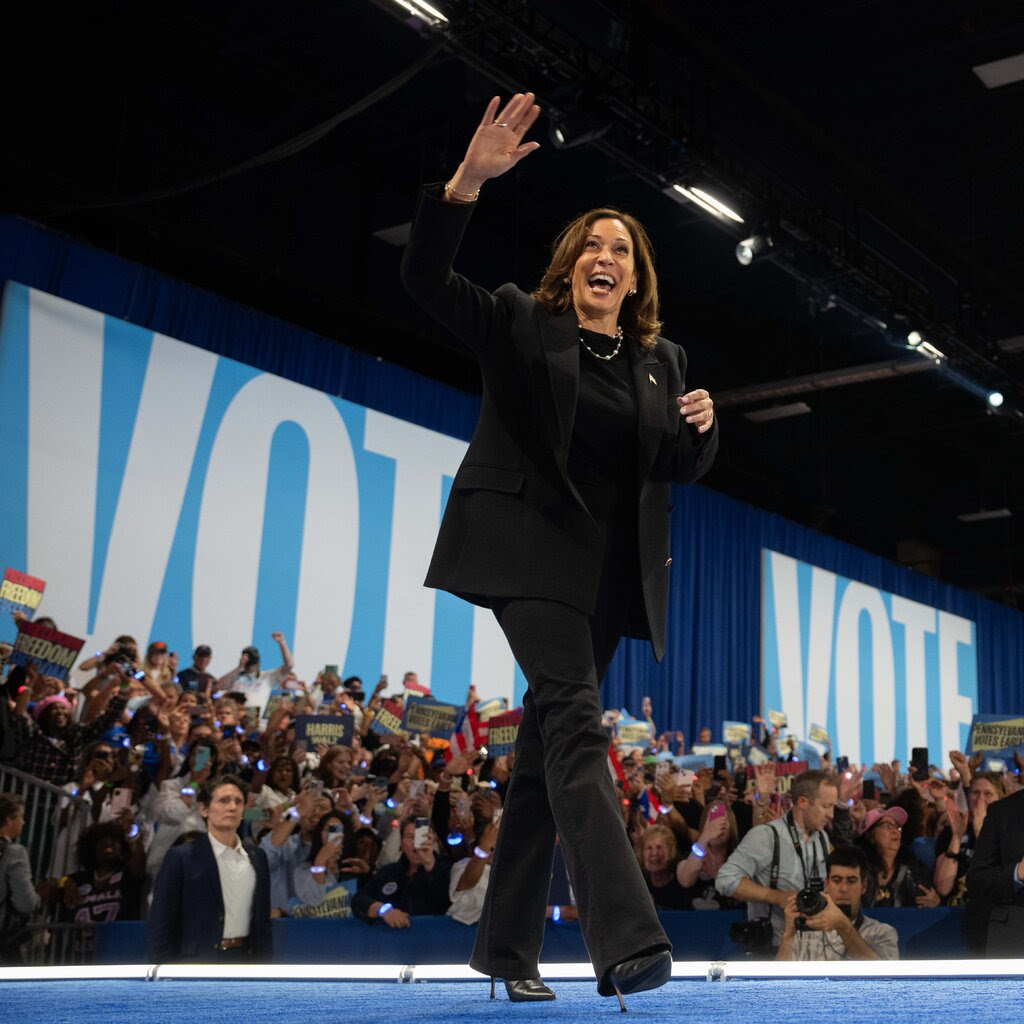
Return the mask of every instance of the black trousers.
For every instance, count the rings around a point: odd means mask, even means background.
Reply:
[[[672,947],[662,928],[625,829],[620,792],[613,783],[608,764],[609,737],[601,725],[600,683],[618,644],[628,612],[628,584],[620,589],[611,573],[593,617],[560,602],[529,598],[496,602],[494,613],[528,682],[513,771],[506,797],[484,905],[470,965],[480,972],[510,980],[536,977],[543,939],[555,837],[557,831],[576,899],[582,930],[602,996],[614,992],[604,980],[608,969],[638,954]]]

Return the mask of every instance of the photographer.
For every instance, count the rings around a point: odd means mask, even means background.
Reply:
[[[897,932],[892,926],[864,916],[861,910],[861,901],[868,884],[868,868],[863,852],[853,845],[836,847],[828,857],[824,892],[811,891],[789,894],[784,907],[785,926],[776,961],[840,960],[894,960],[899,958]]]
[[[824,828],[831,822],[838,793],[835,779],[827,773],[813,770],[796,775],[790,791],[793,807],[784,817],[753,827],[718,872],[715,888],[724,896],[748,902],[748,923],[738,928],[742,935],[739,939],[750,952],[766,953],[781,941],[785,923],[784,909],[791,894],[816,884],[821,887],[830,842]]]
[[[282,685],[294,666],[293,656],[287,645],[283,633],[273,632],[271,636],[280,649],[282,664],[273,670],[261,671],[261,659],[259,650],[254,646],[249,646],[243,649],[237,666],[219,679],[216,685],[217,691],[245,694],[245,704],[265,708],[273,689]]]

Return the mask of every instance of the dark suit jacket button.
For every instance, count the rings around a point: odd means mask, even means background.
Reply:
[[[665,567],[669,567],[672,563],[672,559],[670,556],[665,562]]]
[[[218,921],[221,923],[223,923],[224,919],[224,917],[225,916],[221,915],[218,917]]]

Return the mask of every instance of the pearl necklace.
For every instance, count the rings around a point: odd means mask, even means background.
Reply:
[[[611,361],[617,356],[621,348],[623,337],[623,331],[620,325],[613,337],[616,341],[616,345],[613,351],[608,355],[603,355],[595,351],[588,345],[583,336],[582,332],[584,329],[582,324],[578,323],[580,334],[579,340],[587,351],[595,358],[604,361]]]

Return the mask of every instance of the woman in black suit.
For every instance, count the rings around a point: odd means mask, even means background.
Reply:
[[[492,609],[528,682],[512,774],[471,966],[503,980],[511,1000],[555,998],[537,975],[555,836],[559,834],[578,904],[581,923],[602,996],[657,987],[669,979],[672,953],[628,841],[607,761],[609,741],[601,725],[600,682],[622,635],[650,637],[656,658],[663,655],[669,574],[670,484],[695,480],[710,467],[718,442],[712,402],[706,391],[684,392],[685,356],[681,348],[659,337],[657,285],[649,242],[640,223],[615,209],[591,211],[573,221],[556,241],[554,255],[538,289],[529,296],[510,283],[489,294],[450,268],[482,184],[510,169],[539,145],[522,139],[540,112],[528,93],[515,95],[501,111],[493,98],[456,173],[445,186],[428,186],[423,192],[402,266],[403,281],[418,303],[476,352],[484,381],[480,419],[449,498],[426,583]]]

